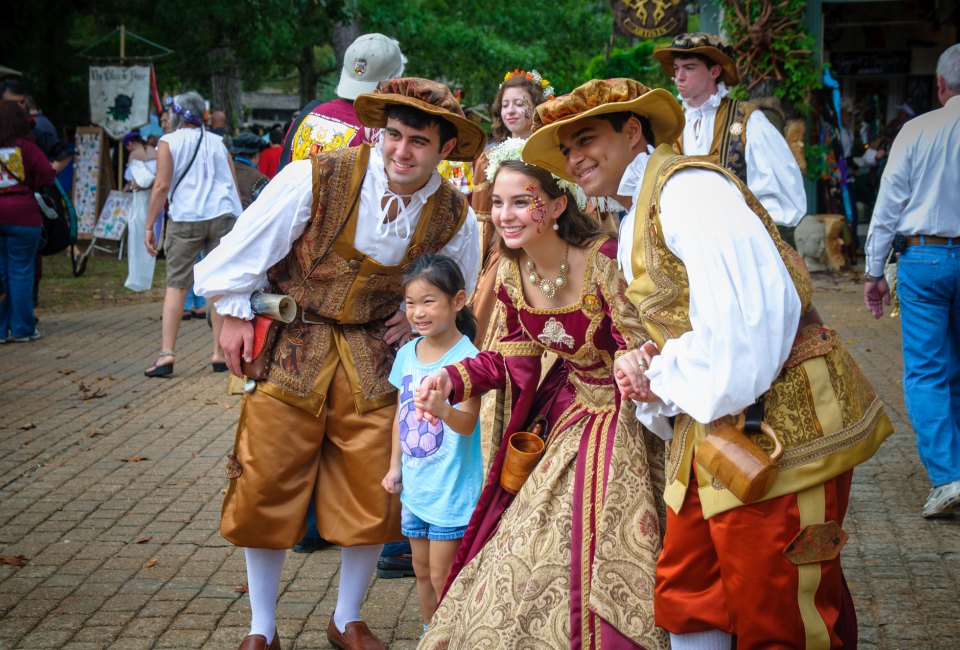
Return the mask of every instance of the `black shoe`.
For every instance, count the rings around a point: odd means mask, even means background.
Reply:
[[[292,548],[293,552],[300,553],[311,553],[315,551],[330,547],[332,543],[320,537],[311,537],[305,536]]]
[[[412,555],[408,554],[400,554],[402,555],[382,556],[378,560],[376,573],[378,578],[390,579],[394,578],[411,577],[415,576],[412,564]]]

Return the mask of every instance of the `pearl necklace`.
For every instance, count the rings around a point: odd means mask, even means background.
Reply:
[[[558,290],[566,285],[566,277],[570,268],[568,263],[569,247],[567,243],[563,259],[560,264],[558,276],[553,280],[545,277],[541,277],[537,271],[534,260],[529,255],[526,264],[529,274],[529,279],[532,284],[536,285],[543,295],[549,299],[554,298]]]

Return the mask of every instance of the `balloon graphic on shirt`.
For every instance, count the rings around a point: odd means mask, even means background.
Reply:
[[[442,424],[430,424],[427,420],[417,421],[414,403],[412,399],[402,403],[398,414],[400,430],[399,434],[401,449],[404,454],[417,458],[424,458],[432,455],[438,451],[442,443],[444,433]]]

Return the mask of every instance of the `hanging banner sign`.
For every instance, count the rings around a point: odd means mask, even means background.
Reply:
[[[648,39],[676,35],[687,31],[687,13],[685,9],[686,0],[613,0],[614,16],[614,27],[620,34]]]
[[[91,66],[89,70],[89,84],[91,119],[93,123],[99,125],[114,139],[120,139],[129,131],[145,124],[150,120],[148,110],[150,95],[150,68],[146,66],[109,66],[99,67]]]

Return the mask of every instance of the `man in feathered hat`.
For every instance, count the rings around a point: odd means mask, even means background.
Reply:
[[[678,35],[670,45],[656,50],[653,55],[667,74],[674,78],[685,114],[686,124],[675,145],[676,152],[688,155],[707,155],[739,177],[760,201],[775,223],[786,226],[795,226],[806,215],[807,201],[800,168],[783,136],[756,106],[728,97],[729,88],[741,83],[734,50],[716,35],[699,32]]]
[[[831,329],[825,328],[811,305],[812,286],[801,259],[782,242],[768,213],[734,174],[706,160],[676,155],[671,147],[684,128],[681,109],[668,92],[627,79],[594,80],[536,108],[535,131],[523,148],[523,159],[581,185],[588,196],[612,196],[629,209],[622,223],[618,260],[630,286],[625,297],[636,304],[651,340],[615,361],[615,377],[624,395],[638,402],[638,418],[659,436],[673,440],[664,498],[668,507],[664,546],[657,568],[654,606],[657,624],[670,632],[673,649],[729,650],[732,634],[742,647],[837,647],[851,636],[852,605],[843,582],[838,552],[847,536],[841,530],[854,466],[870,458],[892,428],[880,402]],[[735,449],[776,466],[780,473],[757,494],[746,494],[727,472],[731,464],[705,464],[707,441],[718,430],[731,432]]]
[[[363,125],[383,129],[382,149],[367,145],[320,154],[285,166],[238,221],[234,229],[196,269],[198,294],[216,298],[216,308],[226,319],[221,339],[229,368],[239,377],[241,358],[252,360],[254,338],[250,296],[257,288],[290,295],[297,301],[297,318],[280,328],[270,355],[269,376],[244,398],[234,451],[227,464],[230,481],[221,517],[221,534],[245,550],[252,615],[250,634],[240,648],[280,648],[275,623],[276,597],[285,554],[303,535],[310,496],[315,496],[317,527],[322,537],[342,547],[338,600],[326,634],[336,648],[368,649],[384,647],[360,619],[360,607],[384,542],[400,540],[400,500],[381,489],[380,480],[390,467],[391,431],[398,397],[388,379],[395,348],[411,335],[402,310],[401,282],[405,266],[424,253],[441,253],[458,260],[472,292],[480,265],[477,221],[465,198],[435,171],[441,159],[472,160],[482,151],[486,139],[481,129],[468,120],[447,86],[426,79],[402,78],[382,82],[375,93],[358,95],[354,106]]]

